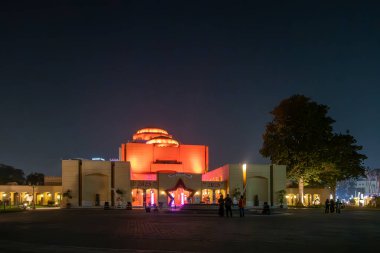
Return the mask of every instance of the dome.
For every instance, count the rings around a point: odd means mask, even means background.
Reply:
[[[137,131],[136,134],[152,133],[158,133],[168,135],[168,132],[166,130],[159,128],[155,128],[151,127],[149,128],[143,128]]]
[[[179,146],[179,142],[178,141],[171,138],[172,137],[162,136],[157,136],[159,137],[155,137],[146,142],[146,144],[153,144],[160,147],[177,147]]]
[[[175,146],[176,148],[179,144],[178,141],[173,139],[171,135],[165,130],[161,128],[150,127],[146,127],[146,128],[139,129],[133,136],[133,142],[140,142],[148,144],[152,144],[156,145],[160,147]]]

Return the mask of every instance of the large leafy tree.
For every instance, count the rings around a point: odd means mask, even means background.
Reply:
[[[273,163],[287,166],[287,177],[297,181],[299,186],[299,203],[303,203],[303,192],[304,184],[311,181],[320,181],[321,170],[325,153],[328,149],[330,141],[333,135],[332,130],[332,125],[335,121],[327,115],[329,109],[328,106],[319,104],[307,97],[302,95],[295,95],[282,101],[271,113],[274,116],[272,122],[268,123],[266,127],[266,131],[263,136],[263,145],[260,152],[264,157],[269,157]]]
[[[27,177],[26,180],[27,184],[34,185],[44,185],[44,174],[40,173],[38,173],[32,172],[34,173],[30,173]]]
[[[15,182],[19,184],[24,184],[25,182],[24,174],[23,170],[14,168],[13,166],[2,164],[0,164],[0,184],[4,184],[12,182]]]
[[[347,132],[346,134],[335,134],[329,143],[328,153],[326,151],[325,157],[326,159],[323,165],[323,170],[321,174],[321,179],[326,185],[330,187],[333,193],[333,196],[335,196],[337,182],[345,180],[352,178],[357,178],[365,175],[365,168],[363,162],[367,157],[363,154],[358,152],[362,150],[362,146],[358,145],[356,139]]]

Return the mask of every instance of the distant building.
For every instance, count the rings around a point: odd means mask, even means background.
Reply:
[[[377,180],[371,180],[366,178],[362,178],[362,179],[356,181],[356,192],[359,193],[366,195],[379,195],[380,191],[379,190],[379,181]]]

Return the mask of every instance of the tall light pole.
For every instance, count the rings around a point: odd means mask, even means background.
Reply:
[[[243,178],[243,194],[242,194],[245,198],[246,188],[246,178],[247,180],[246,174],[246,170],[247,166],[245,162],[242,166]]]
[[[31,208],[35,209],[35,186],[33,183],[32,187],[33,191],[32,195],[33,193],[33,198],[32,199],[33,203],[33,207]]]

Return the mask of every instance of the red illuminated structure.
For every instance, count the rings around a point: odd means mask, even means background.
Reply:
[[[119,159],[122,161],[129,161],[131,164],[131,180],[156,180],[156,173],[178,173],[203,174],[208,171],[208,147],[204,145],[189,145],[181,144],[170,135],[166,130],[158,128],[144,128],[137,131],[133,136],[132,142],[129,142],[121,145],[119,149]]]

